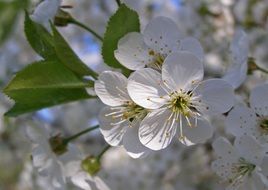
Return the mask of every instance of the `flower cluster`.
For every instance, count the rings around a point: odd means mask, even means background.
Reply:
[[[249,136],[243,136],[236,139],[233,147],[228,140],[222,137],[218,138],[213,144],[213,147],[218,157],[212,164],[212,168],[228,185],[227,189],[233,190],[244,189],[250,189],[267,190],[268,186],[267,174],[268,174],[267,166],[265,166],[264,158],[266,153],[265,148],[260,145],[255,139]]]
[[[121,39],[118,44],[118,48],[115,52],[115,56],[121,64],[135,71],[127,78],[119,72],[106,71],[101,74],[95,84],[95,89],[96,93],[103,103],[107,105],[101,112],[99,117],[100,129],[106,141],[113,146],[123,145],[129,155],[135,158],[147,155],[152,150],[160,150],[166,148],[171,142],[174,136],[178,137],[179,141],[187,146],[199,143],[203,143],[213,136],[213,129],[206,117],[209,115],[221,114],[229,111],[234,103],[234,94],[232,86],[228,83],[221,79],[213,79],[203,80],[204,73],[203,58],[203,51],[198,41],[193,38],[181,38],[175,24],[170,19],[162,17],[157,17],[148,24],[143,34],[137,33],[132,33],[128,34]]]
[[[228,140],[222,137],[217,139],[213,144],[213,148],[218,156],[217,160],[212,163],[212,168],[227,184],[227,189],[233,190],[244,189],[253,189],[268,190],[268,184],[267,175],[268,173],[267,166],[267,161],[268,125],[268,99],[266,95],[268,92],[268,87],[266,83],[252,88],[249,99],[250,108],[243,102],[237,103],[229,113],[225,119],[226,128],[226,132],[231,134],[235,137],[234,148]],[[234,36],[231,48],[234,64],[229,69],[223,79],[227,81],[235,87],[233,88],[237,88],[246,80],[248,69],[248,59],[249,45],[248,38],[244,31],[238,30]]]
[[[268,111],[267,96],[263,95],[268,93],[268,88],[267,84],[256,86],[251,92],[250,97],[250,107],[243,105],[237,105],[231,110],[226,119],[227,132],[228,132],[236,137],[235,142],[235,147],[234,149],[226,139],[219,139],[215,141],[213,147],[219,157],[212,165],[212,169],[216,171],[219,175],[221,177],[229,183],[228,188],[233,190],[240,189],[246,189],[250,187],[252,189],[268,190],[268,182],[267,178],[268,174],[267,166],[267,154],[266,156],[268,139],[268,119],[267,121]]]
[[[44,126],[27,126],[26,131],[27,137],[31,140],[33,145],[32,152],[32,159],[33,165],[37,170],[41,178],[48,180],[53,189],[62,190],[66,189],[68,181],[74,185],[84,190],[110,190],[107,186],[96,174],[99,170],[99,162],[91,162],[97,159],[89,157],[84,159],[79,149],[73,144],[65,144],[63,140],[65,140],[59,135],[51,136],[48,129]]]
[[[0,182],[0,189],[44,189],[49,190],[82,189],[86,190],[133,189],[173,189],[194,190],[211,189],[242,190],[268,190],[268,89],[267,51],[267,31],[263,29],[268,26],[266,11],[268,4],[262,1],[242,1],[222,0],[211,3],[205,1],[144,1],[116,0],[114,3],[94,0],[77,3],[59,0],[42,0],[30,14],[25,17],[25,33],[29,43],[42,61],[35,62],[18,71],[3,92],[16,103],[5,115],[14,116],[77,100],[81,102],[54,109],[46,109],[19,120],[0,119],[0,140],[1,144],[0,179],[4,179],[4,185]],[[23,45],[17,49],[18,44],[26,38],[16,38],[5,44],[0,59],[3,64],[0,73],[0,86],[5,84],[6,74],[14,73],[27,58],[23,55],[29,50]],[[28,1],[15,0],[0,3],[7,22],[5,20],[2,35],[0,30],[0,47],[15,22],[16,15],[30,4]],[[28,155],[20,137],[21,128],[14,133],[14,125],[26,125],[27,139],[31,141],[32,148],[31,159],[25,159],[24,165],[17,160]],[[76,19],[84,16],[79,6],[86,10],[90,27]],[[0,111],[3,115],[9,102],[0,95]],[[19,180],[19,185],[4,176],[3,172]],[[85,34],[68,25],[78,26],[91,34]],[[230,40],[230,56],[227,55],[226,47]],[[47,123],[49,127],[39,124],[38,120]],[[115,3],[119,9],[110,17],[110,13],[115,12]],[[58,30],[56,26],[66,27]],[[97,33],[105,31],[103,36]],[[62,34],[67,34],[66,41]],[[134,8],[130,4],[137,4]]]

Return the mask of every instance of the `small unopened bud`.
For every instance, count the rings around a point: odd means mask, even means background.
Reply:
[[[214,17],[216,18],[221,16],[221,13],[216,13],[211,11],[208,7],[209,6],[203,3],[202,5],[201,3],[201,5],[197,11],[201,16],[209,16]]]
[[[60,8],[56,15],[54,19],[54,23],[56,26],[60,26],[62,27],[66,26],[71,22],[72,18],[72,17],[68,12],[64,11],[61,9]]]
[[[57,155],[61,155],[68,151],[67,144],[68,143],[65,143],[64,139],[59,135],[58,135],[51,137],[49,140],[50,146],[53,152]]]
[[[248,74],[252,74],[252,72],[258,69],[258,67],[256,63],[254,58],[253,57],[249,57],[248,60]]]
[[[83,170],[91,175],[94,175],[98,173],[98,172],[101,168],[101,164],[99,160],[97,158],[93,156],[90,156],[86,158],[82,161],[81,166]]]

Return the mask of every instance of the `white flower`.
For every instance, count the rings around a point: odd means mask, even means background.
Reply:
[[[68,152],[64,153],[60,155],[56,155],[52,150],[51,146],[49,142],[50,136],[48,132],[45,127],[46,126],[41,127],[36,125],[37,126],[29,126],[26,130],[28,138],[32,141],[33,146],[32,151],[32,159],[33,165],[37,168],[40,175],[48,179],[51,183],[53,187],[58,188],[64,188],[66,183],[66,179],[63,171],[64,165],[67,161],[75,159],[77,155],[77,150],[73,145],[69,145],[67,148]]]
[[[138,138],[138,129],[141,121],[147,113],[145,109],[135,104],[131,99],[128,94],[127,89],[127,78],[120,73],[111,71],[106,71],[99,75],[99,79],[95,83],[95,89],[96,93],[101,100],[108,106],[102,109],[99,116],[100,130],[103,135],[105,139],[109,144],[113,146],[117,146],[122,144],[128,153],[131,157],[136,158],[147,155],[150,150],[141,144]]]
[[[192,37],[182,38],[181,33],[174,22],[170,19],[165,17],[157,17],[151,21],[144,30],[143,34],[135,32],[129,33],[119,40],[118,45],[118,49],[114,53],[117,60],[124,66],[132,70],[137,70],[146,66],[160,70],[163,62],[167,55],[175,51],[179,51],[183,50],[192,52],[194,54],[202,61],[204,56],[202,47],[198,41]]]
[[[255,137],[259,142],[264,143],[268,143],[268,96],[265,94],[268,94],[268,84],[264,84],[256,87],[251,91],[250,98],[250,108],[243,105],[239,105],[235,106],[233,110],[231,110],[226,119],[227,131],[237,137],[245,135],[251,135]]]
[[[249,136],[243,136],[235,140],[234,146],[232,146],[228,140],[222,137],[218,138],[213,144],[213,148],[216,153],[218,157],[212,164],[212,168],[228,185],[227,190],[268,190],[268,180],[263,174],[260,167],[262,163],[263,159],[265,155],[265,149],[253,138]]]
[[[249,41],[246,33],[242,30],[237,30],[234,36],[233,41],[231,45],[231,51],[233,64],[229,67],[226,73],[223,77],[224,80],[231,84],[234,88],[238,88],[245,80],[247,76],[248,66],[247,59],[248,61],[249,47]]]
[[[233,88],[225,81],[218,79],[212,79],[201,82],[204,72],[203,66],[199,59],[191,53],[182,51],[182,52],[170,54],[165,60],[162,69],[162,75],[155,70],[149,68],[141,69],[135,72],[130,76],[128,86],[128,92],[134,102],[143,107],[152,110],[143,120],[140,127],[139,134],[140,141],[146,146],[154,150],[162,149],[168,146],[175,135],[179,133],[180,140],[183,144],[190,145],[203,142],[212,136],[213,130],[207,120],[203,118],[202,114],[218,114],[226,112],[232,107],[234,100]]]
[[[79,158],[79,159],[71,161],[68,163],[66,165],[65,169],[65,173],[66,177],[70,178],[71,182],[76,186],[84,190],[109,190],[109,188],[103,181],[100,177],[96,176],[92,176],[87,172],[83,170],[82,166],[82,162],[83,162],[82,158]]]
[[[42,25],[48,29],[50,32],[50,26],[49,21],[54,19],[55,16],[60,6],[61,2],[61,0],[45,0],[39,4],[35,9],[33,14],[31,15],[31,19],[36,22]]]

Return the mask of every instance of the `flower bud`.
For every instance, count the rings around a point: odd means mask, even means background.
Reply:
[[[248,74],[252,74],[252,72],[258,69],[258,67],[256,63],[254,58],[253,57],[249,57],[248,60]]]
[[[54,19],[54,23],[56,26],[60,26],[63,27],[68,25],[72,19],[72,16],[67,12],[60,9],[59,10],[56,15]]]
[[[100,162],[96,157],[92,156],[89,156],[83,160],[81,164],[81,166],[83,170],[91,175],[93,175],[97,174],[101,167],[101,163]]]
[[[54,136],[49,139],[49,143],[52,150],[56,155],[61,155],[68,151],[67,147],[67,143],[65,143],[64,139],[59,135],[55,135],[57,136]]]

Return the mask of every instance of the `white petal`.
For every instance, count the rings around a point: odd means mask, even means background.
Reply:
[[[128,96],[127,87],[127,78],[122,74],[118,72],[109,71],[105,71],[99,75],[99,77],[95,84],[94,88],[96,93],[103,103],[108,105],[111,106],[117,106],[121,105],[126,101],[130,100],[130,97]]]
[[[80,160],[82,157],[82,155],[80,151],[76,145],[71,143],[69,143],[67,149],[68,151],[63,154],[59,156],[58,157],[63,165],[65,165],[72,161],[76,160]]]
[[[97,176],[94,177],[95,184],[97,188],[97,190],[110,190],[110,189],[105,183],[102,179]]]
[[[248,161],[249,162],[256,165],[260,165],[265,155],[265,151],[264,147],[259,144],[253,137],[249,136],[243,136],[235,139],[235,146],[239,153],[241,157],[242,157]]]
[[[268,156],[266,155],[263,160],[260,166],[262,172],[267,178],[268,180]]]
[[[166,98],[162,97],[166,95],[167,94],[163,89],[160,84],[161,78],[161,74],[154,70],[149,68],[145,68],[134,72],[129,78],[127,89],[130,96],[133,101],[139,105],[145,108],[152,109],[156,109],[160,107],[166,102]]]
[[[31,125],[26,127],[26,134],[29,139],[34,143],[38,143],[39,144],[45,142],[49,139],[49,134],[47,130],[46,132],[45,126],[33,125]]]
[[[140,142],[138,134],[139,129],[139,125],[140,123],[137,124],[137,125],[130,127],[129,126],[123,138],[123,145],[129,155],[133,158],[139,158],[147,156],[150,152],[151,150],[146,147]]]
[[[254,190],[267,190],[268,188],[268,180],[267,176],[265,176],[261,173],[257,172],[253,172],[252,176],[255,188]]]
[[[212,145],[213,146],[213,150],[215,151],[217,156],[218,156],[217,160],[213,161],[212,166],[212,170],[216,172],[220,177],[226,180],[230,179],[232,176],[233,175],[231,167],[233,166],[231,165],[238,162],[239,157],[236,152],[235,150],[228,140],[222,137],[220,137],[214,141]]]
[[[143,40],[143,35],[139,33],[135,32],[130,32],[132,33],[129,33],[119,40],[118,44],[118,48],[114,53],[115,56],[118,61],[124,66],[132,70],[137,70],[141,68],[144,68],[145,65],[150,62],[149,58],[150,60],[149,50]]]
[[[122,118],[121,117],[115,118],[112,117],[114,116],[110,114],[119,110],[114,110],[114,109],[110,107],[106,107],[102,109],[99,116],[100,130],[106,141],[108,143],[112,146],[116,146],[120,145],[124,134],[129,124],[129,122],[127,121],[121,122]]]
[[[75,175],[79,172],[81,165],[81,160],[75,160],[73,161],[72,161],[68,163],[64,166],[64,175],[67,177],[71,177]]]
[[[247,76],[248,66],[247,61],[249,49],[249,44],[248,39],[246,33],[242,30],[237,30],[235,34],[230,48],[232,53],[233,64],[229,67],[223,79],[233,86],[234,88],[238,88],[245,80]]]
[[[226,118],[226,128],[228,132],[237,137],[245,135],[252,135],[258,138],[260,136],[260,132],[257,127],[257,121],[256,123],[257,118],[255,112],[251,109],[243,105],[237,105],[232,109]]]
[[[49,20],[53,20],[58,10],[61,3],[61,0],[52,0],[50,1],[48,0],[41,2],[35,9],[33,14],[31,15],[31,19],[36,22],[40,24],[43,24],[46,28],[50,30],[49,24]]]
[[[37,146],[33,148],[32,153],[32,161],[34,166],[37,167],[42,167],[40,168],[44,167],[49,160],[50,158],[50,154],[51,152],[48,146],[45,144],[44,146],[40,145]]]
[[[181,35],[177,26],[175,22],[174,22],[170,19],[166,17],[157,17],[150,21],[150,22],[146,27],[144,31],[144,40],[147,45],[158,53],[167,54],[174,50],[178,50],[179,48],[180,43]]]
[[[63,170],[61,165],[59,164],[61,163],[53,163],[51,166],[50,173],[48,174],[51,178],[52,185],[55,187],[60,188],[63,186],[64,187],[66,183],[66,179],[64,175],[62,170]]]
[[[233,175],[231,167],[231,165],[235,163],[236,162],[232,162],[232,160],[218,159],[214,161],[213,161],[211,165],[212,170],[220,177],[225,180],[227,180],[231,179]]]
[[[255,112],[261,116],[268,116],[268,84],[264,84],[256,87],[251,91],[250,98],[250,104],[251,108],[255,110]]]
[[[194,145],[194,144],[203,143],[212,137],[213,133],[213,128],[207,120],[203,119],[198,119],[197,122],[197,126],[194,126],[195,122],[195,120],[191,118],[190,121],[192,126],[189,126],[185,119],[183,123],[183,133],[186,138],[185,140],[183,139],[180,140],[181,142],[187,146]]]
[[[224,113],[230,110],[231,108],[234,104],[235,98],[234,91],[231,85],[226,82],[226,81],[219,79],[211,79],[204,81],[196,88],[195,95],[200,96],[199,99],[199,103],[197,103],[198,106],[196,107],[200,112],[213,115]]]
[[[198,57],[201,62],[203,62],[204,58],[204,52],[202,47],[199,41],[196,39],[192,37],[186,37],[188,38],[184,38],[181,42],[180,50],[184,51],[188,51],[192,53],[197,57]]]
[[[191,53],[184,51],[180,51],[182,52],[178,52],[170,54],[165,60],[163,64],[162,71],[162,78],[165,83],[171,88],[177,91],[181,89],[185,91],[191,89],[193,85],[201,80],[202,80],[204,72],[203,66],[199,59]]]
[[[229,83],[230,84],[235,88],[237,88],[246,80],[248,68],[248,64],[246,62],[241,64],[236,64],[232,66],[228,69],[226,73],[223,77],[222,79]]]
[[[241,64],[245,62],[246,62],[247,58],[248,58],[249,48],[249,40],[246,33],[242,30],[237,30],[234,35],[233,40],[231,46],[231,50],[234,62],[235,63]]]
[[[226,138],[220,137],[214,141],[212,145],[213,149],[215,152],[219,157],[219,159],[228,160],[231,162],[235,162],[238,161],[239,157],[240,157],[237,153],[233,146],[231,144]]]
[[[168,119],[171,114],[170,110],[166,109],[167,108],[163,108],[154,111],[150,113],[145,117],[141,123],[141,125],[139,131],[139,138],[142,144],[149,148],[153,150],[160,150],[166,148],[171,142],[176,132],[177,125],[176,122],[171,122],[173,121],[172,117],[169,121]]]
[[[90,190],[92,189],[87,181],[92,181],[93,179],[85,172],[81,171],[79,172],[71,178],[71,180],[73,183],[75,185],[79,187],[84,190]]]

